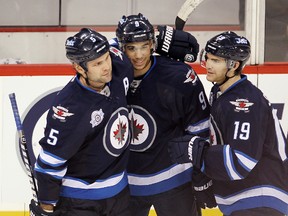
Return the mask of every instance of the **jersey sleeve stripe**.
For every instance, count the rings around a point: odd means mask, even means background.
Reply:
[[[239,163],[240,165],[241,163],[241,166],[249,172],[256,166],[257,163],[258,162],[242,152],[238,151],[235,151],[235,155],[237,156]]]
[[[233,160],[231,149],[229,145],[224,145],[223,152],[224,155],[223,155],[225,166],[227,173],[231,180],[238,180],[243,178],[236,170],[234,165]]]
[[[41,168],[37,162],[35,164],[35,171],[50,175],[51,176],[58,179],[62,179],[64,175],[65,175],[67,170],[66,168],[62,170],[58,171],[57,171],[50,169],[43,169],[42,166]]]
[[[209,130],[209,119],[205,119],[201,121],[194,124],[189,125],[186,129],[187,132],[191,134],[198,134],[204,131]]]
[[[62,165],[67,161],[65,160],[60,158],[50,153],[45,151],[41,148],[39,156],[40,161],[52,167],[58,167]]]

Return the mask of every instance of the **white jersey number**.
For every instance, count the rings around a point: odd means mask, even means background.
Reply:
[[[235,128],[234,126],[234,134],[233,139],[235,139],[248,140],[250,135],[250,124],[249,122],[245,122],[241,123],[239,121],[235,121],[234,124]]]
[[[59,131],[52,128],[50,131],[49,136],[48,140],[47,138],[47,143],[51,145],[56,145],[56,144],[58,140],[59,139],[55,136],[59,134]]]
[[[202,90],[199,94],[199,100],[202,105],[202,110],[205,110],[207,106],[204,93]]]

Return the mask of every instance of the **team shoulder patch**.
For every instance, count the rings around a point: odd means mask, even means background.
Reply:
[[[251,106],[255,104],[251,102],[250,102],[246,99],[238,99],[235,101],[230,101],[231,104],[235,106],[235,109],[233,109],[237,112],[244,111],[245,113],[250,112],[249,107],[251,107]]]
[[[189,70],[186,75],[186,81],[185,79],[184,83],[192,82],[194,84],[197,80],[197,76],[194,70],[193,69],[189,69]]]
[[[52,118],[57,119],[58,119],[62,122],[65,122],[66,121],[66,117],[72,116],[75,114],[73,113],[69,113],[69,110],[68,109],[61,106],[53,106],[52,108],[54,113],[53,114]]]
[[[114,54],[116,56],[118,56],[123,62],[123,53],[119,50],[116,48],[112,46],[110,48],[110,52]]]

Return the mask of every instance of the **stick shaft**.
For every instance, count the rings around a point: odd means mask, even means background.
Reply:
[[[33,170],[30,158],[29,157],[26,140],[24,132],[22,123],[20,117],[16,99],[15,93],[10,93],[9,96],[15,121],[20,144],[20,150],[22,154],[23,158],[23,161],[28,175],[31,188],[33,196],[33,198],[37,203],[38,201],[38,194],[36,185],[36,181],[33,172]]]

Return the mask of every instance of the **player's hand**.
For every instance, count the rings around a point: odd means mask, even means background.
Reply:
[[[35,201],[35,200],[32,199],[29,206],[30,212],[30,216],[60,216],[60,212],[59,211],[49,212],[44,211]]]
[[[199,136],[186,135],[181,137],[175,138],[173,139],[168,142],[168,149],[170,157],[173,162],[181,164],[184,163],[192,162],[194,167],[201,168],[203,161],[203,157],[204,149],[210,144],[204,139],[199,137]]]
[[[193,168],[192,179],[193,190],[196,198],[196,202],[199,207],[203,209],[207,208],[205,207],[212,208],[217,206],[213,190],[213,183],[211,179],[204,174],[199,170],[197,168]]]
[[[176,60],[184,61],[189,62],[196,62],[199,51],[199,45],[196,38],[189,33],[181,30],[175,30],[173,27],[169,26],[157,26],[158,32],[159,30],[159,34],[160,35],[156,36],[156,53],[172,58]]]

